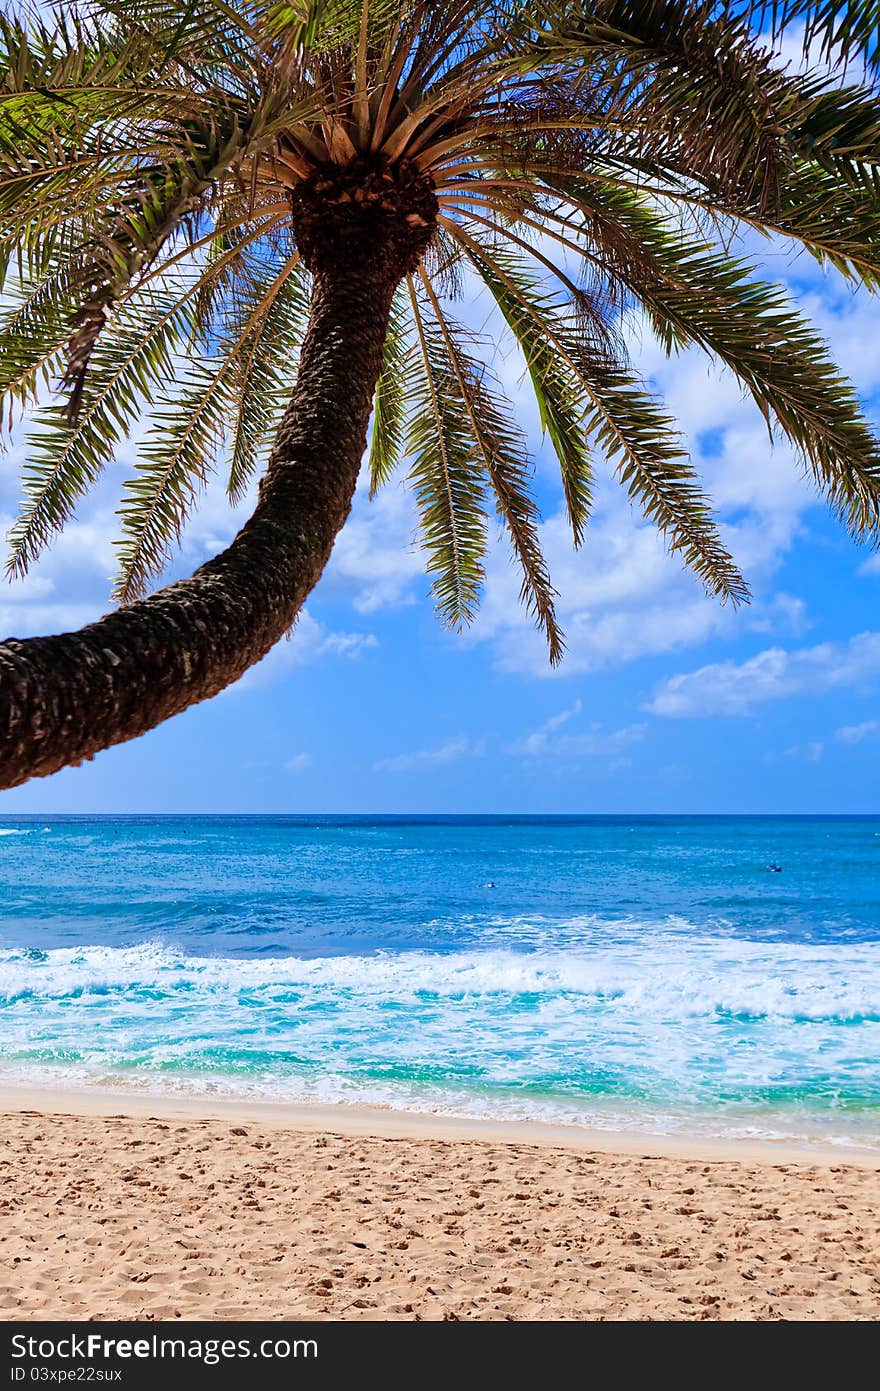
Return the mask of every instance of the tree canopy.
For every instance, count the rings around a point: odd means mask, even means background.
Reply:
[[[21,576],[68,519],[141,414],[151,417],[121,503],[117,598],[128,603],[160,572],[210,473],[222,464],[233,501],[259,476],[289,394],[309,309],[310,271],[290,213],[300,185],[348,168],[353,202],[363,178],[405,166],[431,182],[439,208],[427,251],[396,290],[375,399],[368,466],[374,491],[407,468],[440,617],[454,626],[470,621],[478,605],[493,510],[522,568],[522,596],[546,634],[552,662],[562,654],[525,437],[482,343],[462,322],[461,303],[481,290],[520,353],[558,464],[575,546],[585,540],[598,454],[610,460],[623,487],[712,594],[737,604],[749,589],[724,543],[674,420],[627,357],[626,322],[642,313],[670,355],[695,344],[734,373],[775,433],[788,438],[829,503],[857,537],[880,540],[880,445],[818,332],[735,248],[740,230],[780,237],[872,291],[880,285],[880,124],[875,79],[880,53],[880,3],[725,3],[721,0],[430,0],[332,0],[284,4],[247,0],[139,0],[139,4],[96,3],[8,7],[0,23],[0,401],[5,428],[30,413],[23,507],[10,535],[9,571]],[[798,35],[806,61],[786,66],[774,50],[781,33]]]

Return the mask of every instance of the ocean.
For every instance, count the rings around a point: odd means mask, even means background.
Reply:
[[[283,1102],[345,1103],[656,1134],[780,1140],[880,1149],[880,817],[71,817],[39,819],[0,817],[0,1083]]]

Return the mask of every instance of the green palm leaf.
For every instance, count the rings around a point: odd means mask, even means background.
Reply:
[[[54,404],[38,410],[30,437],[31,453],[24,474],[25,501],[9,536],[10,550],[8,565],[11,574],[22,575],[73,513],[78,499],[95,481],[137,417],[143,403],[174,369],[175,353],[183,347],[188,324],[186,299],[173,292],[151,298],[149,305],[133,305],[117,325],[110,341],[96,356],[76,424],[71,424],[65,409]]]
[[[302,314],[302,302],[298,263],[294,258],[268,279],[252,279],[226,332],[224,349],[214,357],[192,354],[181,392],[155,408],[155,424],[145,442],[133,477],[128,481],[120,515],[122,526],[116,594],[125,603],[143,593],[149,580],[161,571],[231,429],[236,435],[229,489],[240,493],[246,485],[249,465],[262,445],[254,433],[261,410],[274,410],[273,367],[262,363],[263,350],[271,350],[291,328],[291,316]],[[240,404],[244,375],[254,383],[255,394],[249,397],[247,414],[243,420]]]
[[[375,393],[370,449],[368,461],[371,499],[387,483],[400,462],[403,451],[407,392],[407,373],[410,355],[407,333],[408,321],[408,297],[400,290],[394,302],[385,345],[382,366]]]
[[[509,534],[513,552],[522,572],[521,600],[546,635],[551,665],[558,665],[564,653],[564,638],[556,619],[553,589],[538,536],[539,513],[530,488],[533,469],[523,434],[516,427],[488,368],[471,354],[466,347],[464,330],[444,313],[427,276],[423,274],[424,287],[442,335],[452,372],[454,388],[468,417],[476,452],[495,495],[498,512]]]
[[[417,369],[409,386],[407,448],[411,461],[409,474],[419,512],[423,545],[439,616],[447,626],[460,628],[472,622],[478,605],[483,580],[487,533],[483,483],[480,473],[473,467],[474,443],[467,412],[457,392],[441,332],[420,307],[415,288],[410,281],[410,299],[418,346]]]
[[[542,286],[513,256],[498,247],[491,250],[459,230],[466,253],[492,294],[508,327],[521,348],[538,406],[542,425],[550,439],[559,461],[563,488],[575,545],[581,545],[592,502],[593,480],[592,459],[587,440],[586,409],[576,375],[565,358],[558,353],[543,331],[541,316],[535,302],[542,298]]]
[[[540,290],[508,254],[488,253],[471,239],[468,250],[528,359],[536,360],[536,347],[557,372],[556,363],[562,363],[577,394],[582,432],[616,464],[619,477],[647,516],[665,532],[670,545],[701,578],[710,592],[736,603],[748,597],[748,588],[720,538],[685,451],[681,447],[670,419],[640,385],[633,373],[583,339],[557,299]]]
[[[779,288],[754,279],[753,266],[682,240],[636,197],[595,185],[563,185],[585,197],[598,216],[603,214],[622,228],[639,253],[628,266],[619,264],[619,272],[651,317],[652,323],[668,351],[695,342],[728,366],[743,383],[769,421],[775,421],[801,451],[816,480],[844,521],[857,535],[880,534],[880,446],[860,410],[855,394],[829,357],[824,342],[802,317],[791,309]],[[618,249],[626,245],[626,238],[615,238]]]
[[[290,367],[296,360],[308,308],[308,297],[305,272],[297,258],[293,258],[283,272],[264,276],[251,290],[253,298],[265,307],[235,352],[233,360],[233,396],[230,404],[229,465],[228,494],[233,503],[240,502],[250,481],[264,465],[289,394]]]
[[[228,363],[218,371],[210,361],[190,361],[183,389],[175,399],[155,408],[153,430],[141,449],[134,476],[127,481],[120,513],[122,535],[116,546],[119,560],[115,594],[124,604],[143,594],[150,580],[164,568],[174,542],[180,540],[182,528],[199,492],[205,485],[217,455],[224,442],[230,386],[223,380],[232,374]]]

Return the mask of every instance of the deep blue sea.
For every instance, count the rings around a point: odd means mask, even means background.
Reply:
[[[880,818],[540,818],[140,817],[0,819],[0,1083],[88,1086],[254,1100],[341,1102],[650,1132],[781,1138],[880,1148]]]

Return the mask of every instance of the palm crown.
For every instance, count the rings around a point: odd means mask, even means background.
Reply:
[[[374,491],[406,460],[440,615],[455,625],[471,619],[479,597],[492,499],[523,570],[523,596],[546,633],[553,662],[563,649],[539,538],[526,443],[478,342],[459,321],[454,302],[479,287],[491,295],[506,333],[519,347],[559,468],[575,545],[581,542],[590,511],[595,452],[612,460],[621,483],[711,592],[737,603],[749,592],[722,540],[673,422],[628,362],[620,328],[627,309],[641,310],[669,353],[696,343],[734,372],[769,422],[793,442],[824,494],[856,535],[880,537],[880,451],[852,391],[811,326],[727,247],[740,226],[781,235],[873,289],[880,283],[880,124],[872,82],[877,36],[870,5],[518,0],[351,0],[282,4],[245,0],[143,1],[59,7],[57,18],[7,17],[0,27],[0,252],[5,278],[0,367],[6,421],[36,400],[22,511],[11,533],[10,570],[20,575],[62,525],[141,412],[153,413],[120,508],[118,598],[130,601],[160,569],[209,472],[223,459],[233,500],[260,471],[288,396],[309,307],[310,257],[297,197],[327,180],[343,201],[396,195],[401,177],[421,182],[429,202],[407,215],[426,234],[394,297],[374,406],[369,466]],[[785,23],[802,24],[812,50],[850,59],[860,81],[794,73],[773,60],[771,35]]]

